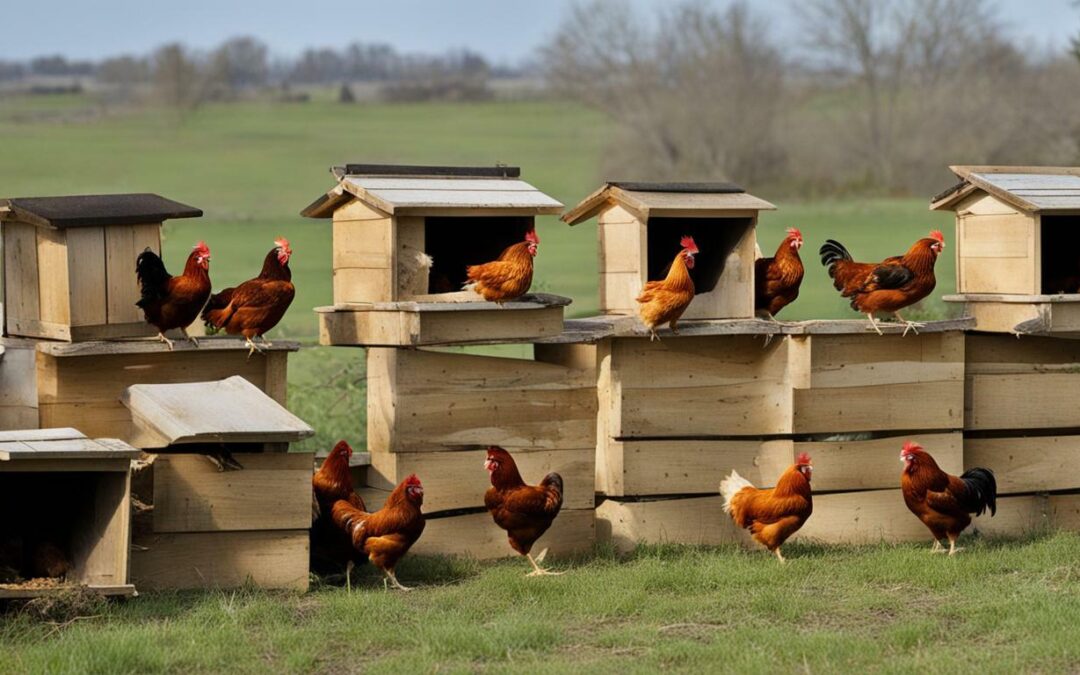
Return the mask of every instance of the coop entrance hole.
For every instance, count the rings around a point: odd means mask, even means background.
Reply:
[[[509,246],[524,240],[524,235],[535,225],[532,216],[495,216],[491,217],[426,217],[424,225],[425,252],[433,258],[434,262],[429,274],[428,292],[433,294],[459,292],[467,279],[466,270],[468,266],[493,261]]]
[[[1080,293],[1080,215],[1042,215],[1041,220],[1041,286],[1043,294]]]
[[[695,266],[690,272],[697,294],[713,291],[723,274],[727,259],[754,222],[752,218],[701,218],[651,217],[647,224],[647,280],[657,280],[665,277],[676,255],[681,249],[681,237],[688,235],[693,237],[700,252],[695,258]]]

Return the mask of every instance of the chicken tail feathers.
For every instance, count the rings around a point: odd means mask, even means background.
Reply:
[[[852,261],[853,259],[848,250],[840,243],[834,240],[829,239],[820,247],[819,252],[823,266],[827,267],[830,277],[833,276],[835,265],[841,261]]]
[[[355,540],[354,534],[356,527],[362,527],[367,515],[367,513],[359,509],[348,501],[343,499],[335,502],[332,507],[331,516],[333,523],[339,528]]]
[[[720,493],[724,500],[723,510],[727,513],[731,513],[732,509],[732,502],[736,494],[746,487],[753,487],[752,483],[747,480],[738,474],[734,469],[730,475],[722,480],[719,487]]]
[[[208,301],[201,314],[205,324],[209,328],[223,328],[230,318],[233,312],[231,308],[231,301],[233,289],[230,288],[211,296]]]
[[[166,285],[171,277],[167,271],[161,258],[148,247],[136,258],[136,273],[141,291],[141,296],[136,305],[141,308],[145,308],[149,304],[162,299],[166,296]]]
[[[997,487],[994,473],[989,469],[978,467],[964,472],[960,478],[966,487],[965,506],[977,516],[989,510],[992,517],[996,512],[996,498]]]
[[[551,472],[544,477],[540,483],[540,487],[544,489],[549,494],[545,506],[548,507],[544,510],[557,512],[561,507],[563,500],[563,496],[564,484],[561,475],[555,472]]]

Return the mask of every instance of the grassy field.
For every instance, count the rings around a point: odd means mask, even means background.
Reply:
[[[252,591],[157,594],[131,601],[56,608],[43,618],[31,607],[0,620],[0,672],[101,673],[190,672],[606,672],[838,672],[953,673],[1076,672],[1080,667],[1080,535],[1047,534],[1020,541],[967,541],[967,550],[954,558],[929,554],[929,546],[834,548],[791,544],[788,565],[782,567],[766,553],[735,548],[646,547],[624,560],[606,552],[560,565],[569,572],[561,577],[523,578],[527,566],[519,560],[483,565],[466,561],[407,558],[398,573],[403,582],[421,586],[413,593],[386,592],[369,569],[352,594],[327,586],[303,596]]]

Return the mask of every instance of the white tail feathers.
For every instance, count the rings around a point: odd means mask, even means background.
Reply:
[[[738,492],[747,487],[754,487],[749,481],[742,477],[733,469],[730,475],[722,480],[719,487],[720,494],[724,499],[724,504],[723,508],[726,513],[731,513],[731,501]]]
[[[760,259],[764,257],[761,249],[758,243],[755,240],[755,255],[754,259],[756,260]]]

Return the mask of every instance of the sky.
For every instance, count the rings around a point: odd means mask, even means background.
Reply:
[[[166,42],[179,41],[198,49],[208,49],[235,35],[252,35],[266,42],[277,56],[294,56],[310,46],[342,46],[354,41],[389,43],[400,51],[436,53],[466,46],[496,63],[515,63],[533,54],[535,49],[553,34],[571,0],[352,0],[324,2],[281,0],[135,0],[0,0],[5,35],[0,43],[0,60],[20,60],[47,54],[62,54],[71,58],[97,58],[124,53],[143,54]],[[1080,7],[1074,7],[1072,0],[995,0],[999,18],[1013,36],[1035,49],[1056,49],[1066,46],[1071,35],[1080,32]],[[788,0],[750,0],[751,8],[774,23],[778,37],[791,37],[795,29]],[[624,0],[647,13],[663,6],[671,0]],[[717,6],[727,5],[731,0],[705,0]]]

